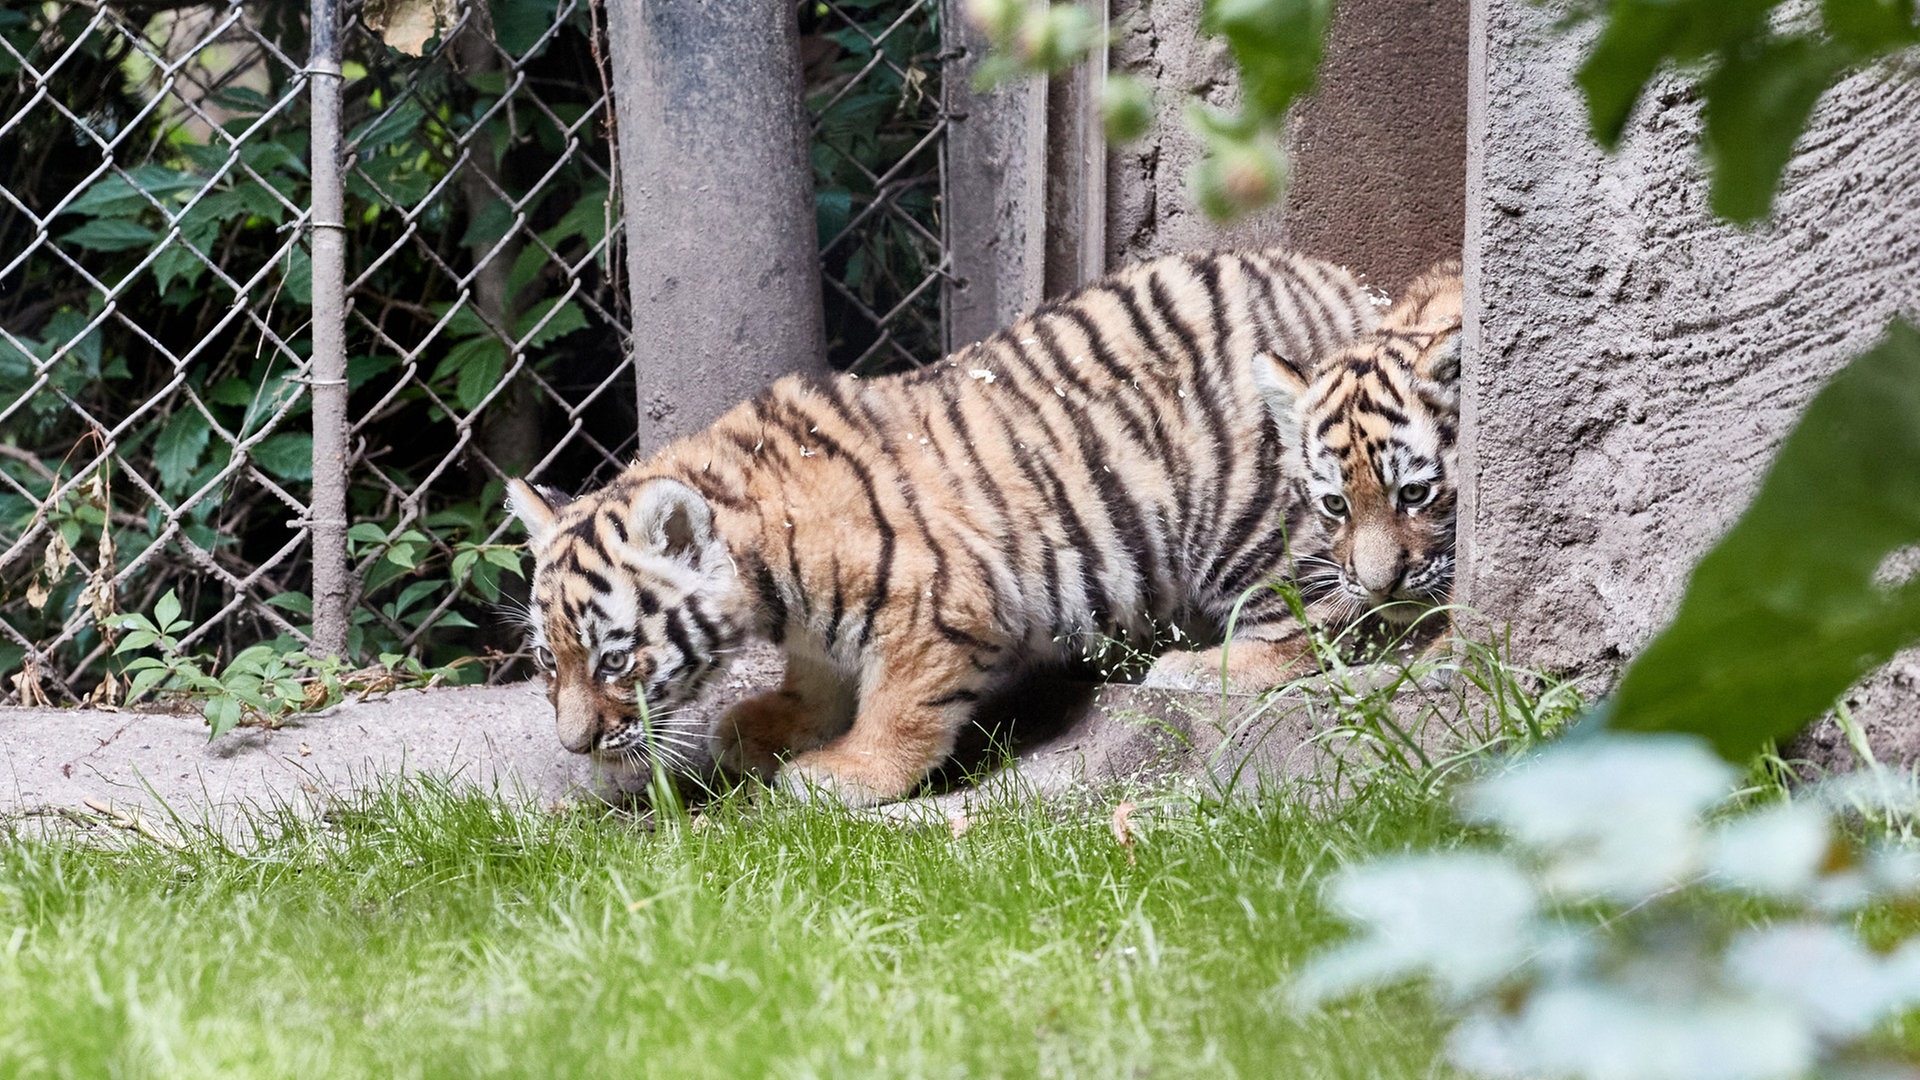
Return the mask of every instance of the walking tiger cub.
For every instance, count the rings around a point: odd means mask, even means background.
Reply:
[[[537,558],[530,612],[533,655],[548,674],[562,744],[607,760],[686,766],[708,735],[675,720],[750,636],[782,647],[789,665],[781,688],[734,705],[711,738],[722,763],[761,773],[790,751],[775,782],[791,790],[828,789],[851,804],[906,796],[950,753],[975,704],[1032,664],[1056,661],[1093,639],[1150,644],[1169,628],[1215,642],[1242,593],[1288,570],[1291,546],[1316,613],[1349,623],[1380,602],[1441,600],[1450,586],[1457,283],[1448,267],[1420,281],[1378,330],[1373,302],[1347,272],[1312,259],[1271,251],[1160,258],[1113,274],[924,370],[876,379],[786,380],[577,500],[513,481],[508,498]],[[1267,688],[1292,675],[1307,646],[1279,595],[1264,589],[1242,606],[1226,661],[1232,682]],[[1221,669],[1218,651],[1162,658],[1173,673]]]

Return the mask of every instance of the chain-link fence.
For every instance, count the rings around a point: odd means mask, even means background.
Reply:
[[[524,474],[578,488],[610,473],[631,456],[638,424],[626,332],[612,93],[598,0],[441,0],[425,30],[403,17],[421,6],[369,0],[340,6],[337,49],[314,49],[305,12],[285,3],[50,3],[0,10],[0,678],[10,701],[115,699],[113,614],[180,600],[182,647],[223,657],[262,641],[288,649],[330,646],[314,615],[328,565],[341,568],[346,618],[337,631],[352,658],[404,653],[432,666],[516,648],[509,608],[521,559],[499,509],[505,478]],[[939,223],[941,163],[938,0],[811,0],[801,7],[829,325],[836,364],[870,370],[926,360],[944,350],[938,289],[946,264]],[[315,368],[316,346],[344,335],[344,371]],[[339,180],[313,150],[329,129],[340,136]],[[343,292],[327,285],[329,251],[344,252]]]
[[[940,110],[940,0],[833,0],[803,6],[818,221],[830,356],[837,367],[866,373],[925,363],[947,351],[940,289],[952,269],[940,223],[948,119]]]

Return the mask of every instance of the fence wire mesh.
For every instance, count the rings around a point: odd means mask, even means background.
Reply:
[[[0,689],[13,703],[116,700],[113,616],[179,598],[183,648],[224,658],[260,642],[288,650],[312,645],[312,206],[306,13],[294,4],[48,3],[0,10]],[[551,477],[573,487],[616,471],[633,452],[637,423],[625,312],[612,93],[599,0],[440,0],[441,26],[409,41],[378,0],[342,6],[348,412],[346,553],[354,587],[348,652],[357,660],[401,653],[433,666],[476,655],[502,659],[518,642],[500,609],[512,599],[521,558],[499,507],[506,477]],[[948,269],[939,224],[944,119],[939,115],[939,0],[809,0],[800,6],[829,330],[837,366],[869,371],[927,361],[944,351],[937,286]]]
[[[914,366],[943,355],[947,348],[939,288],[952,271],[939,220],[944,180],[947,119],[941,112],[941,0],[817,0],[802,6],[803,53],[806,61],[823,287],[831,359],[837,367],[864,373]]]

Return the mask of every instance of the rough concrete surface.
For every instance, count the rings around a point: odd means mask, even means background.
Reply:
[[[1920,315],[1920,81],[1914,71],[1880,67],[1852,76],[1822,101],[1795,152],[1773,223],[1745,232],[1711,218],[1696,146],[1699,105],[1677,79],[1657,83],[1612,159],[1593,146],[1571,77],[1592,31],[1559,34],[1553,10],[1525,0],[1478,0],[1467,242],[1469,308],[1464,380],[1461,600],[1496,623],[1511,623],[1519,660],[1552,670],[1591,674],[1589,689],[1603,688],[1618,660],[1637,651],[1674,610],[1688,569],[1748,502],[1775,447],[1823,380],[1846,360],[1872,346],[1893,314]],[[1920,748],[1920,658],[1909,654],[1854,696],[1875,746],[1910,757]]]
[[[165,830],[172,816],[235,831],[249,808],[286,807],[305,813],[401,777],[430,777],[542,804],[621,797],[623,783],[596,776],[585,758],[565,753],[554,734],[551,709],[539,684],[407,691],[298,718],[277,730],[239,729],[210,744],[198,716],[88,710],[0,709],[0,819],[84,817],[124,825],[142,821]],[[1063,795],[1122,783],[1150,789],[1182,784],[1221,793],[1300,780],[1321,773],[1341,741],[1327,738],[1329,697],[1323,692],[1290,691],[1268,699],[1123,685],[1101,687],[1046,677],[1015,692],[987,722],[997,735],[977,732],[936,780],[936,793],[890,807],[888,816],[910,819],[963,812],[983,799]],[[758,647],[741,654],[727,680],[699,706],[710,717],[743,696],[777,685],[781,660],[771,648]],[[1445,692],[1408,692],[1395,705],[1415,731],[1436,711],[1457,716],[1458,702]],[[1444,742],[1449,726],[1436,724],[1429,739]],[[997,768],[1006,748],[1015,752],[1011,767]]]
[[[1109,156],[1107,230],[1110,267],[1181,250],[1282,244],[1347,265],[1390,292],[1439,260],[1460,255],[1464,206],[1468,17],[1466,0],[1347,0],[1338,7],[1316,93],[1294,109],[1287,144],[1293,174],[1283,204],[1223,227],[1198,212],[1186,190],[1186,174],[1201,157],[1200,141],[1186,127],[1185,108],[1193,100],[1224,107],[1237,101],[1237,74],[1224,42],[1198,34],[1200,0],[1127,0],[1113,6],[1124,31],[1112,49],[1112,69],[1134,73],[1155,88],[1158,109],[1148,134],[1135,144],[1115,148]]]

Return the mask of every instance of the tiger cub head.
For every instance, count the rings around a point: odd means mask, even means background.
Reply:
[[[1255,382],[1281,433],[1288,470],[1299,496],[1319,519],[1328,542],[1318,545],[1309,537],[1296,550],[1303,592],[1320,614],[1346,624],[1372,611],[1393,624],[1405,625],[1449,598],[1454,571],[1459,367],[1462,296],[1459,263],[1437,265],[1413,283],[1376,328],[1345,347],[1307,366],[1267,353],[1255,358]]]
[[[576,499],[514,479],[508,486],[508,508],[527,529],[536,564],[529,607],[530,645],[536,662],[547,676],[560,740],[568,750],[631,763],[651,757],[671,767],[692,765],[705,744],[689,722],[675,723],[683,708],[718,674],[748,629],[744,598],[723,540],[716,533],[708,503],[689,487],[672,479],[621,477],[597,492]]]

